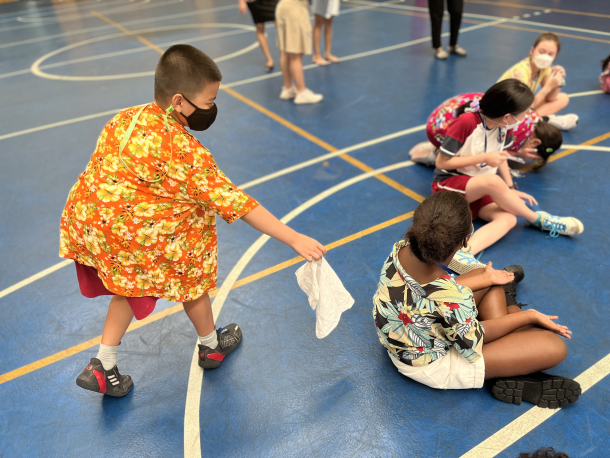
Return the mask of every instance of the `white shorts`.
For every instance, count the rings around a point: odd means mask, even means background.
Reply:
[[[473,363],[468,362],[453,346],[445,356],[425,366],[411,366],[399,361],[390,355],[390,358],[400,373],[420,383],[436,389],[467,389],[480,388],[484,385],[485,367],[483,356]]]

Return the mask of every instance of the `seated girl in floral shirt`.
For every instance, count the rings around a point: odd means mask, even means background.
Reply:
[[[437,389],[482,388],[484,380],[495,379],[492,389],[494,397],[505,402],[520,404],[523,400],[547,408],[563,407],[577,400],[581,392],[578,382],[562,377],[535,373],[556,366],[567,357],[567,347],[558,335],[569,339],[571,333],[567,327],[554,323],[555,316],[548,316],[534,310],[523,311],[517,306],[507,307],[502,285],[513,281],[513,273],[494,270],[491,265],[457,277],[449,274],[446,266],[460,248],[466,246],[473,231],[468,203],[458,192],[445,192],[432,195],[415,210],[412,227],[407,231],[403,241],[398,242],[383,266],[377,292],[374,297],[373,313],[379,338],[400,373],[416,381]]]

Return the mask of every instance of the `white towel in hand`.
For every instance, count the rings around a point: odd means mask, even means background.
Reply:
[[[319,338],[324,338],[337,326],[342,312],[352,307],[354,300],[344,286],[341,281],[325,259],[325,257],[318,261],[307,262],[296,271],[296,275],[298,283],[301,288],[309,297],[309,302],[311,306],[316,312],[316,336]]]

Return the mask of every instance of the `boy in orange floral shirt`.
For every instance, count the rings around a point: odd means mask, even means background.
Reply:
[[[155,101],[147,105],[123,110],[105,126],[89,163],[70,192],[61,220],[60,239],[60,257],[74,259],[81,293],[87,297],[112,295],[98,354],[77,378],[76,385],[89,390],[115,396],[125,396],[134,385],[129,375],[121,375],[116,366],[117,349],[133,317],[142,319],[151,314],[159,298],[183,303],[185,311],[194,325],[199,337],[199,365],[206,369],[216,368],[241,342],[241,329],[234,323],[216,331],[208,291],[216,287],[217,255],[216,214],[229,223],[241,218],[256,229],[287,244],[309,261],[321,258],[327,252],[320,243],[285,226],[261,205],[234,185],[217,167],[209,151],[185,129],[205,130],[214,122],[217,112],[215,101],[221,78],[220,71],[211,58],[191,45],[177,45],[169,48],[160,59],[155,74]]]

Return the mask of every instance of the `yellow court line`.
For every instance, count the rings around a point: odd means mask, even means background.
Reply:
[[[307,139],[313,143],[330,152],[336,152],[338,149],[287,120],[234,90],[222,85],[219,87],[229,94],[296,133]],[[374,177],[420,203],[424,201],[424,197],[420,195],[383,174],[379,174]],[[99,13],[92,11],[93,14],[127,34],[134,37],[162,54],[165,52],[162,49],[110,19]],[[342,154],[337,156],[358,168],[366,172],[370,172],[374,169],[360,161],[347,154]]]
[[[4,374],[0,375],[0,385],[44,367],[93,347],[101,343],[101,336],[98,336],[44,358],[11,371]],[[404,221],[412,217],[414,212],[409,212],[336,241],[326,246],[327,251],[346,244],[370,234]],[[231,289],[232,290],[253,282],[305,260],[303,257],[299,256],[244,278],[236,282]],[[162,311],[155,313],[144,319],[135,322],[130,325],[127,332],[135,330],[166,317],[175,314],[183,309],[183,304],[178,304]],[[208,293],[211,298],[215,297],[219,290],[213,290]]]
[[[582,12],[570,10],[557,9],[553,8],[548,8],[541,6],[529,6],[521,4],[502,2],[491,1],[485,0],[465,0],[466,2],[471,3],[484,4],[488,5],[501,6],[506,6],[518,8],[548,11],[568,14],[590,16],[597,17],[610,18],[610,15],[596,13]]]
[[[610,138],[610,132],[606,133],[582,143],[579,145],[586,146],[590,146]],[[579,149],[569,149],[553,155],[549,158],[548,162],[553,162],[564,157],[574,153],[581,150]],[[535,164],[532,164],[527,166],[520,169],[520,172],[524,173],[528,171],[532,170]]]
[[[103,20],[109,24],[117,28],[126,34],[131,36],[137,39],[142,43],[157,51],[162,54],[164,53],[163,49],[152,43],[148,40],[139,35],[133,33],[121,25],[94,10],[91,10],[91,14],[92,14]]]

